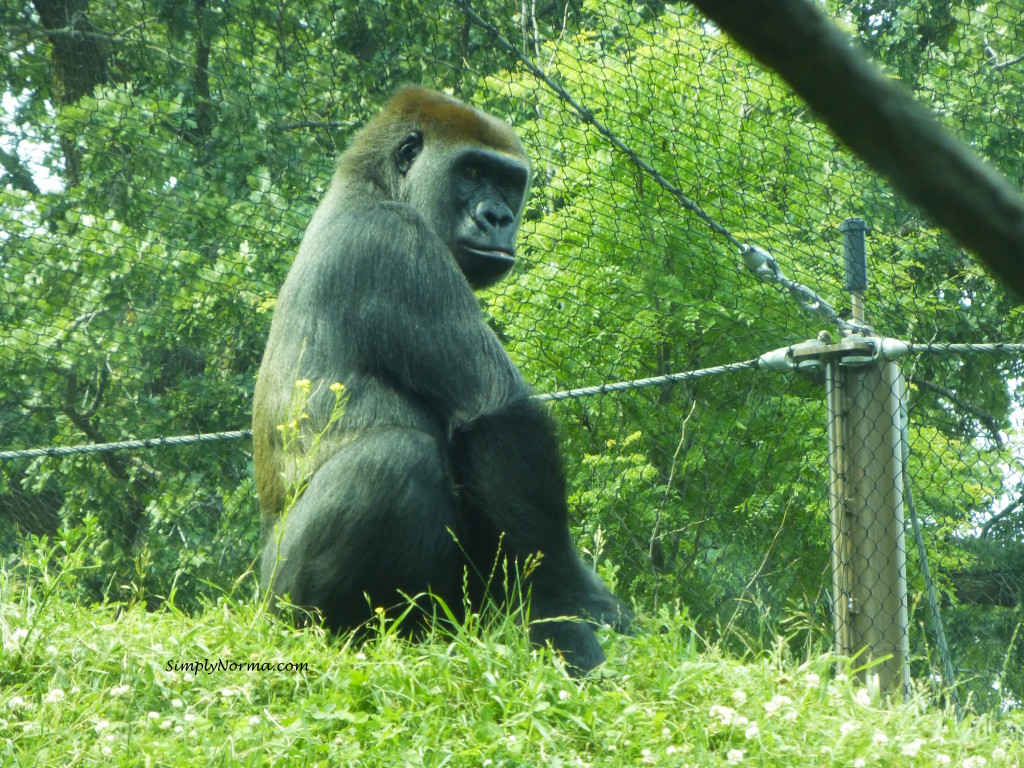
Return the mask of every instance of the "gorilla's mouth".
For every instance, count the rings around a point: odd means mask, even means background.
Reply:
[[[499,280],[511,270],[515,262],[514,252],[509,249],[473,245],[463,242],[459,244],[456,260],[465,277],[474,289],[490,286]]]
[[[482,259],[489,262],[493,262],[495,266],[504,265],[510,266],[515,262],[514,252],[508,249],[496,248],[489,248],[471,245],[466,243],[461,243],[460,246],[463,251],[470,256]]]

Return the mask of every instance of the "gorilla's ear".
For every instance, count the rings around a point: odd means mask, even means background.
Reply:
[[[404,175],[407,173],[415,159],[421,151],[423,146],[423,134],[419,131],[408,134],[399,145],[395,153],[398,170]]]

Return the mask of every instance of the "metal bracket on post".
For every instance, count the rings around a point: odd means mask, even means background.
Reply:
[[[821,369],[827,362],[836,362],[844,368],[896,360],[909,354],[910,346],[907,342],[892,338],[854,334],[847,335],[838,342],[833,342],[829,333],[824,330],[816,339],[766,352],[758,358],[758,367],[783,372],[797,370]]]

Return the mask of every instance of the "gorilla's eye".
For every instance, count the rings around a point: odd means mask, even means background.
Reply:
[[[464,174],[467,179],[473,181],[480,179],[482,173],[479,167],[475,165],[468,165],[465,169]]]
[[[407,173],[415,159],[421,151],[423,146],[423,134],[417,131],[408,134],[399,145],[396,151],[396,160],[399,171],[403,174]]]

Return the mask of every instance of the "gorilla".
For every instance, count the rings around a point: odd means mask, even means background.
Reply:
[[[574,674],[585,674],[605,659],[594,632],[596,623],[628,630],[628,610],[579,558],[569,532],[565,476],[554,425],[485,321],[473,291],[498,282],[514,265],[516,236],[531,174],[518,137],[505,123],[444,94],[417,87],[404,88],[356,136],[341,157],[327,193],[314,214],[278,299],[254,397],[254,454],[264,542],[260,584],[265,593],[319,613],[328,629],[343,631],[364,626],[378,608],[395,615],[412,607],[422,620],[429,611],[423,596],[439,597],[459,619],[466,604],[476,611],[487,601],[528,600],[531,642],[558,650]],[[299,379],[309,380],[312,392],[294,451],[308,451],[321,433],[307,487],[286,512],[286,482],[295,458],[285,452],[282,430]],[[347,396],[342,417],[331,423],[335,382],[343,383]],[[502,571],[522,577],[516,590],[509,589]]]

